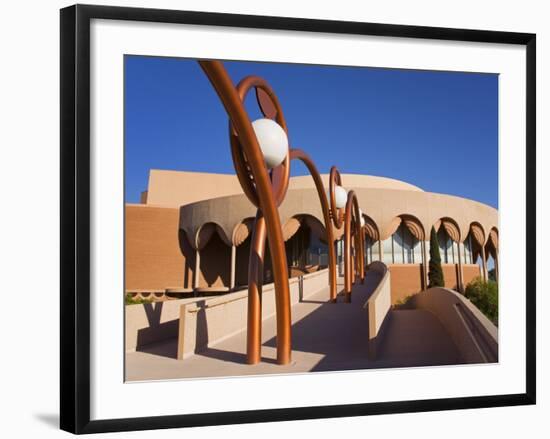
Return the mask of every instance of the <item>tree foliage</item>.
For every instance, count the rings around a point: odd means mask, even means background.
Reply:
[[[443,272],[441,264],[441,258],[440,254],[439,245],[436,232],[434,227],[432,226],[430,234],[430,255],[428,276],[429,280],[429,288],[438,287],[445,287]]]
[[[479,276],[468,284],[465,291],[465,296],[484,314],[494,323],[497,324],[498,320],[498,284],[494,281],[490,280],[487,282],[483,281]]]

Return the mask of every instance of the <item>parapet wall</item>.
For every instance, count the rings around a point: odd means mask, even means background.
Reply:
[[[375,261],[370,265],[369,270],[376,272],[380,277],[379,283],[364,306],[367,310],[369,323],[368,334],[369,342],[368,346],[369,358],[376,359],[377,351],[384,334],[384,329],[387,325],[392,305],[391,286],[391,276],[390,271],[386,265],[379,261]]]
[[[126,338],[125,348],[127,353],[138,350],[144,345],[178,337],[178,358],[184,358],[222,340],[246,329],[247,315],[247,299],[248,293],[246,289],[240,291],[210,298],[195,298],[183,299],[139,305],[127,305],[125,318]],[[289,279],[290,292],[292,305],[326,287],[328,283],[328,270],[324,269],[304,276]],[[262,316],[264,320],[275,314],[274,284],[263,285],[262,305]]]
[[[178,341],[178,359],[183,359],[246,329],[247,321],[247,304],[248,290],[239,292],[216,298],[181,305],[180,310]],[[289,280],[291,306],[297,303],[304,298],[308,297],[326,287],[328,283],[328,269],[319,271]],[[268,284],[263,286],[262,303],[262,321],[275,315],[275,291],[274,284]]]
[[[465,363],[490,363],[498,361],[498,328],[467,299],[455,291],[445,288],[431,288],[415,296],[414,303],[416,308],[427,310],[436,316],[448,332],[458,349]]]

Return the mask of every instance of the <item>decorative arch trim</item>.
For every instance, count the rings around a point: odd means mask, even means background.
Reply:
[[[300,222],[299,220],[295,218],[290,218],[283,226],[283,237],[284,241],[288,241],[298,230],[300,227]]]
[[[401,217],[403,223],[409,231],[417,240],[421,241],[425,241],[425,233],[424,229],[422,225],[418,219],[412,216],[408,215],[404,215]]]
[[[240,223],[234,228],[232,242],[236,246],[240,246],[250,235],[252,231],[254,220],[253,218],[247,218]]]
[[[202,250],[206,246],[212,237],[214,233],[217,233],[221,239],[226,245],[230,246],[232,245],[231,241],[224,231],[222,227],[217,224],[213,223],[206,223],[198,230],[195,239],[195,249]]]
[[[494,250],[498,250],[499,246],[499,238],[497,229],[492,228],[489,234],[489,240],[494,248],[496,249]]]
[[[380,236],[379,232],[378,227],[374,221],[369,217],[367,215],[363,215],[364,221],[365,219],[365,224],[364,228],[367,236],[368,236],[374,241],[375,241],[379,240],[379,236]]]
[[[449,218],[442,218],[434,224],[434,226],[437,232],[442,226],[446,232],[451,239],[455,242],[460,242],[461,238],[460,233],[458,226],[455,221]]]
[[[388,225],[386,231],[385,236],[388,237],[392,236],[397,230],[399,227],[402,221],[401,217],[398,216],[393,219],[392,220]]]
[[[472,223],[470,227],[470,232],[473,236],[474,240],[478,246],[484,246],[485,242],[485,233],[481,225],[476,223]]]

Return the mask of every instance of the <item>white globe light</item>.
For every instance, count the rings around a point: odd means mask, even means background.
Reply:
[[[343,187],[336,185],[334,189],[335,196],[335,200],[336,208],[345,208],[347,201],[347,192]]]
[[[273,120],[267,118],[263,118],[254,121],[252,124],[267,167],[269,169],[275,168],[283,162],[288,152],[288,139],[286,134],[282,127]]]
[[[361,227],[365,226],[365,221],[362,210],[360,209],[359,208],[360,222]]]

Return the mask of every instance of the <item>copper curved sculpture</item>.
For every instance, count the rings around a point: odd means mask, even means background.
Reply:
[[[291,160],[297,159],[304,163],[308,169],[314,181],[321,204],[325,226],[327,239],[329,260],[329,295],[331,300],[336,301],[336,258],[334,246],[334,235],[331,222],[330,208],[321,177],[315,165],[307,153],[299,149],[290,149],[290,156]]]
[[[242,81],[238,90],[233,84],[222,63],[218,61],[198,61],[217,93],[230,119],[230,133],[232,154],[237,175],[246,195],[258,209],[251,251],[256,250],[256,263],[263,261],[263,250],[265,246],[265,238],[269,235],[269,246],[272,257],[272,268],[274,277],[277,327],[277,363],[283,365],[291,362],[291,325],[290,296],[287,263],[281,224],[277,208],[284,197],[288,186],[289,166],[288,155],[281,165],[268,174],[260,147],[250,120],[243,104],[244,96],[252,87],[256,88],[258,101],[262,112],[267,115],[272,113],[273,109],[266,101],[264,94],[270,97],[274,96],[269,86],[261,78],[249,77]],[[260,353],[256,348],[261,332],[261,285],[257,281],[258,264],[251,264],[249,272],[257,282],[252,286],[253,292],[251,299],[253,311],[249,318],[250,343],[246,345],[254,348],[247,354],[248,362],[259,361]],[[286,128],[280,107],[276,108],[279,102],[274,98],[271,103],[277,110],[276,116],[283,129]]]
[[[346,302],[351,302],[351,292],[355,277],[354,269],[351,260],[351,248],[352,228],[353,226],[353,235],[355,240],[356,256],[360,274],[362,279],[364,279],[363,262],[363,245],[361,237],[360,212],[357,197],[354,191],[350,190],[348,194],[344,217],[344,263],[345,287],[344,292]]]
[[[251,238],[248,273],[248,294],[247,331],[247,364],[256,364],[261,361],[262,293],[266,232],[265,220],[259,205],[253,177],[237,135],[230,121],[229,128],[230,143],[233,161],[241,185],[249,200],[258,208]],[[265,80],[256,76],[248,76],[239,82],[236,88],[240,99],[243,104],[249,91],[255,89],[257,101],[263,115],[276,121],[288,136],[288,131],[282,109],[274,92]],[[282,203],[288,189],[290,170],[290,162],[289,151],[282,164],[271,170],[270,174],[272,189],[277,207]]]

